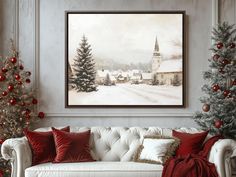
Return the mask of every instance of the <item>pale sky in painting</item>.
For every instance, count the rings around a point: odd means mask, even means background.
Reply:
[[[79,45],[83,34],[88,38],[88,41],[92,48],[92,53],[95,58],[97,57],[101,58],[112,59],[122,63],[148,62],[151,60],[155,42],[155,38],[157,37],[159,43],[160,51],[163,56],[168,58],[171,54],[179,53],[180,49],[174,46],[172,41],[177,40],[182,41],[182,15],[178,14],[69,14],[69,56],[71,63],[76,53],[76,49]]]

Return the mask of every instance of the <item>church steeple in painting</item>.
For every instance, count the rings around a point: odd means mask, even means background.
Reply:
[[[158,41],[156,36],[154,49],[153,53],[152,62],[152,73],[155,74],[160,66],[161,61],[161,57],[159,49],[159,46]]]
[[[156,38],[154,51],[159,51],[159,47],[157,39],[157,36]]]

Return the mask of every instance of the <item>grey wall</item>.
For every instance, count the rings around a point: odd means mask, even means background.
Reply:
[[[15,8],[15,1],[11,0],[0,0],[0,42],[0,56],[5,56],[9,53],[9,49],[8,44],[10,40],[8,39],[13,38],[14,38],[14,20],[15,14],[14,16]],[[12,13],[13,11],[13,15]]]
[[[39,12],[39,18],[34,16],[35,1],[27,0],[21,0],[19,4],[19,45],[22,59],[25,63],[26,67],[33,71],[34,86],[38,88],[40,103],[39,110],[46,112],[48,117],[37,125],[37,127],[44,126],[64,126],[62,125],[90,126],[94,125],[101,126],[159,126],[166,127],[197,126],[191,118],[194,111],[201,109],[201,104],[198,100],[202,93],[200,87],[203,83],[202,72],[208,68],[208,59],[211,55],[209,50],[211,43],[210,37],[211,33],[212,15],[212,1],[210,0],[114,0],[72,0],[68,1],[64,0],[40,0],[38,8]],[[162,109],[158,108],[152,109],[72,109],[64,109],[64,49],[65,43],[64,39],[65,35],[64,30],[64,10],[186,10],[187,18],[186,22],[187,40],[187,56],[186,60],[187,70],[187,107],[180,109]],[[7,11],[15,9],[14,4],[15,0],[0,0],[0,18],[1,22],[0,27],[0,37],[1,41],[0,54],[5,54],[7,41],[10,37],[14,36],[12,14]],[[235,0],[222,0],[220,3],[220,20],[225,20],[229,19],[230,22],[235,22]],[[39,31],[38,35],[39,39],[35,47],[35,33]],[[35,18],[39,20],[39,27],[35,28]]]
[[[226,21],[227,21],[232,24],[235,24],[236,22],[236,0],[220,0],[219,3],[220,16],[220,20],[221,22]]]

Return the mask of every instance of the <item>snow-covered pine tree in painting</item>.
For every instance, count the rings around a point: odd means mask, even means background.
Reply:
[[[74,75],[72,79],[71,77],[71,82],[74,86],[78,93],[79,92],[89,92],[96,91],[97,89],[95,84],[95,80],[96,74],[95,65],[94,61],[92,57],[92,52],[91,45],[89,45],[87,38],[84,36],[83,35],[79,48],[77,48],[77,54],[74,59],[73,69],[74,73]]]
[[[112,84],[110,77],[110,76],[107,72],[106,77],[104,83],[105,86],[111,86]]]

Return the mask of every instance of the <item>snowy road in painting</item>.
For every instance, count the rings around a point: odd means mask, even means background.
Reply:
[[[171,86],[153,86],[144,84],[134,85],[128,84],[118,84],[115,86],[99,86],[98,91],[86,93],[87,92],[77,92],[74,90],[69,90],[69,105],[182,105],[182,86],[177,87]]]

